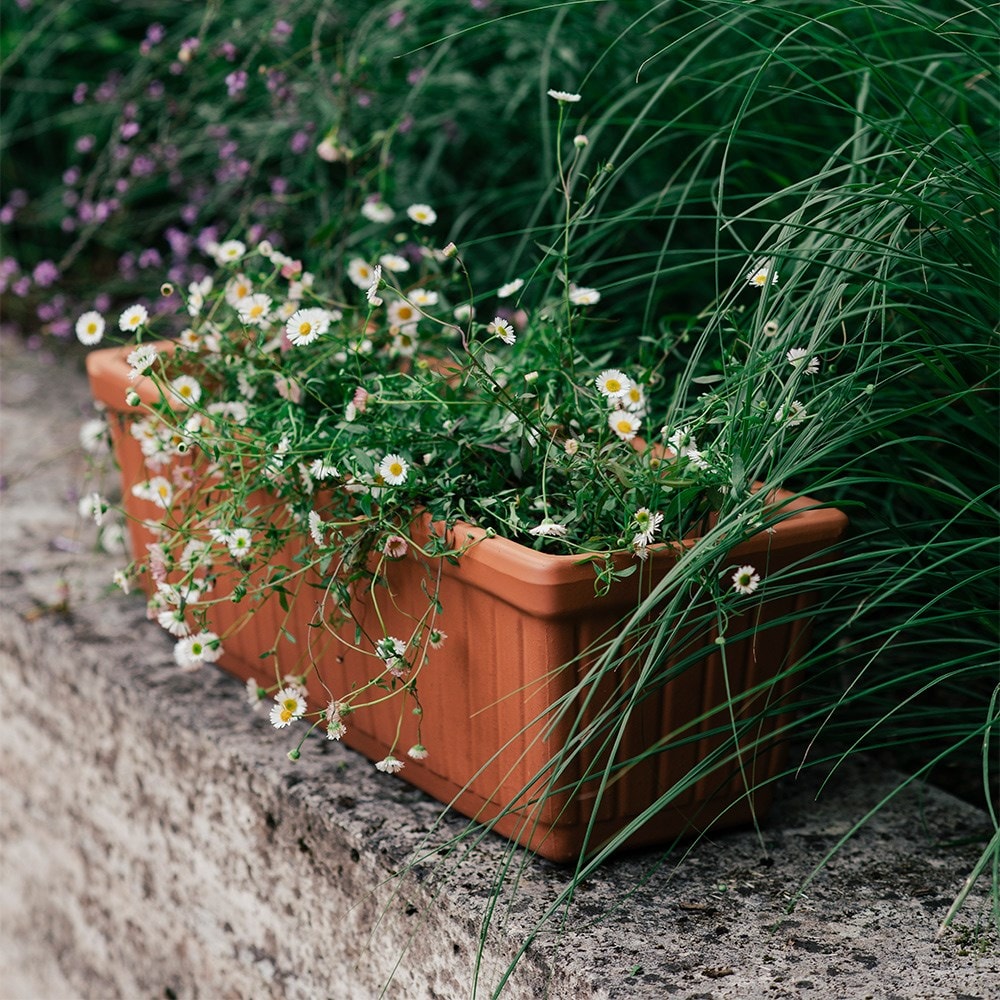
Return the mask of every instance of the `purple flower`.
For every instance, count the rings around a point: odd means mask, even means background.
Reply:
[[[180,216],[183,222],[188,225],[193,225],[197,219],[198,213],[198,206],[191,204],[187,204],[180,209]]]
[[[234,62],[237,56],[237,48],[232,42],[228,41],[221,42],[216,50],[217,54],[230,63]]]
[[[396,9],[390,13],[386,20],[387,28],[394,29],[400,26],[405,20],[406,16],[404,10],[400,9]]]
[[[164,234],[170,247],[172,253],[176,258],[185,259],[190,254],[192,242],[191,237],[187,234],[175,227],[168,227]]]
[[[164,84],[158,80],[152,80],[147,88],[147,93],[150,98],[157,99],[163,96],[165,89]]]
[[[75,86],[72,97],[73,104],[78,105],[83,104],[86,98],[88,90],[88,85],[85,83],[80,83]]]
[[[78,153],[84,154],[92,150],[96,142],[96,137],[92,134],[88,134],[79,138],[75,144],[75,148]]]
[[[293,30],[291,25],[286,20],[278,20],[274,25],[271,32],[271,36],[274,41],[281,43],[287,40]]]
[[[310,144],[310,137],[308,133],[302,130],[298,130],[292,137],[290,143],[290,149],[296,155],[300,155],[308,149]]]
[[[59,271],[53,261],[49,260],[43,260],[36,265],[33,271],[32,276],[35,283],[41,287],[47,287],[55,283],[59,277]]]
[[[278,196],[286,194],[289,188],[289,183],[286,177],[276,176],[271,179],[270,186],[272,194]]]
[[[26,275],[20,278],[13,284],[12,289],[15,294],[22,298],[28,295],[31,285],[31,279]]]
[[[228,96],[233,97],[237,96],[245,90],[248,82],[248,74],[243,70],[236,70],[225,77],[227,88]]]
[[[152,175],[156,170],[156,162],[149,157],[143,154],[138,154],[132,162],[130,169],[130,173],[135,177],[144,177]]]
[[[4,225],[8,225],[14,221],[15,215],[15,211],[12,205],[8,204],[0,208],[0,224]]]
[[[141,251],[138,260],[138,265],[141,269],[158,268],[162,267],[163,262],[159,251],[154,248],[147,248]]]
[[[140,132],[140,127],[138,123],[133,121],[122,122],[120,129],[120,134],[123,140],[127,141],[136,136]]]

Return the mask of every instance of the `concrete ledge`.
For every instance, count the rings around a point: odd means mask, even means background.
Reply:
[[[439,806],[338,744],[312,743],[296,765],[285,760],[289,741],[246,707],[241,684],[213,670],[186,676],[173,667],[169,637],[146,621],[142,601],[106,593],[116,559],[92,551],[93,526],[79,523],[70,493],[84,482],[74,441],[89,398],[77,364],[44,364],[4,341],[1,666],[5,706],[1,731],[4,762],[0,883],[0,996],[7,1000],[122,997],[235,998],[458,998],[472,996],[480,920],[505,854],[505,842],[489,836],[463,865],[423,866],[401,881],[392,879],[438,820]],[[762,842],[751,832],[704,840],[685,856],[639,855],[608,864],[582,887],[570,911],[535,939],[503,994],[510,997],[605,998],[891,997],[932,1000],[1000,997],[1000,966],[985,885],[978,886],[951,932],[935,941],[936,930],[990,832],[985,815],[934,789],[908,788],[848,843],[788,914],[786,905],[829,848],[894,786],[894,777],[854,762],[840,770],[816,802],[816,776],[784,785]],[[519,869],[520,892],[499,910],[480,973],[478,996],[490,996],[521,941],[567,881],[566,871],[535,859]],[[441,837],[464,828],[454,817],[441,826]],[[53,609],[68,586],[68,611]]]

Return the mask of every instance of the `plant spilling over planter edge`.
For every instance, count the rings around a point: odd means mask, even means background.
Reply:
[[[741,386],[715,383],[688,413],[664,424],[648,446],[651,387],[666,383],[666,352],[627,372],[603,357],[586,315],[601,295],[562,278],[534,311],[524,308],[521,278],[501,287],[484,323],[464,284],[464,266],[453,245],[439,252],[414,236],[398,255],[382,247],[344,261],[344,281],[328,292],[294,260],[265,243],[251,252],[236,239],[211,248],[222,273],[191,286],[182,300],[186,324],[175,340],[93,352],[88,361],[95,396],[109,411],[136,561],[115,576],[124,589],[141,582],[153,617],[176,638],[176,662],[185,670],[216,661],[245,678],[253,703],[269,700],[271,725],[344,740],[419,786],[549,856],[566,859],[635,821],[635,844],[661,840],[689,826],[743,822],[765,804],[748,793],[773,773],[780,695],[805,644],[803,580],[845,529],[844,515],[788,493],[758,491],[726,443],[738,418],[777,448],[809,417],[795,393],[820,362],[794,350],[777,359],[784,373],[776,402],[754,400],[734,411]],[[120,314],[119,328],[144,336],[156,323],[137,304]],[[104,318],[91,314],[80,319],[83,341],[99,342]],[[770,576],[791,572],[797,582],[766,600]],[[424,226],[436,218],[428,206],[412,206],[409,217]],[[462,741],[476,748],[472,763],[456,760]]]

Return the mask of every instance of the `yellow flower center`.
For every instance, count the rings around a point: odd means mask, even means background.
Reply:
[[[631,423],[626,419],[622,419],[617,422],[617,428],[618,432],[623,433],[629,433],[632,429]]]
[[[605,384],[607,390],[612,393],[617,393],[621,391],[621,384],[619,380],[610,377]]]
[[[311,324],[307,321],[303,321],[299,326],[299,334],[304,337],[310,333],[312,328]]]
[[[87,334],[95,334],[97,329],[96,323],[92,321],[87,325]]]
[[[259,304],[255,304],[252,308],[250,312],[251,317],[256,318],[262,315],[263,311],[263,307]]]
[[[403,472],[402,464],[395,462],[390,464],[390,474],[395,477],[401,476]]]

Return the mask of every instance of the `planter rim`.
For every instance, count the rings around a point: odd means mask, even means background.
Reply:
[[[567,598],[574,605],[593,599],[594,572],[588,554],[557,554],[540,550],[459,520],[445,534],[454,547],[473,542],[456,565],[445,562],[444,573],[461,575],[466,582],[543,616],[558,614]],[[736,562],[769,558],[771,554],[783,554],[785,560],[798,547],[806,555],[836,544],[846,532],[848,519],[841,510],[821,505],[820,501],[779,488],[771,494],[771,503],[790,512],[769,531],[756,534],[728,551],[728,558]],[[144,413],[143,406],[160,401],[160,395],[151,379],[142,376],[130,384],[140,396],[140,406],[126,404],[122,387],[128,375],[127,355],[135,348],[124,346],[94,350],[86,358],[93,395],[115,412],[133,414]],[[605,599],[626,607],[640,590],[640,580],[665,571],[700,539],[690,538],[649,547],[649,558],[623,586],[615,586]],[[430,515],[416,511],[411,527],[426,533],[432,530]],[[617,568],[635,563],[635,556],[623,550],[615,550],[611,554]],[[170,351],[177,349],[174,341],[151,341],[159,350]],[[444,526],[437,521],[432,527],[440,535]]]

